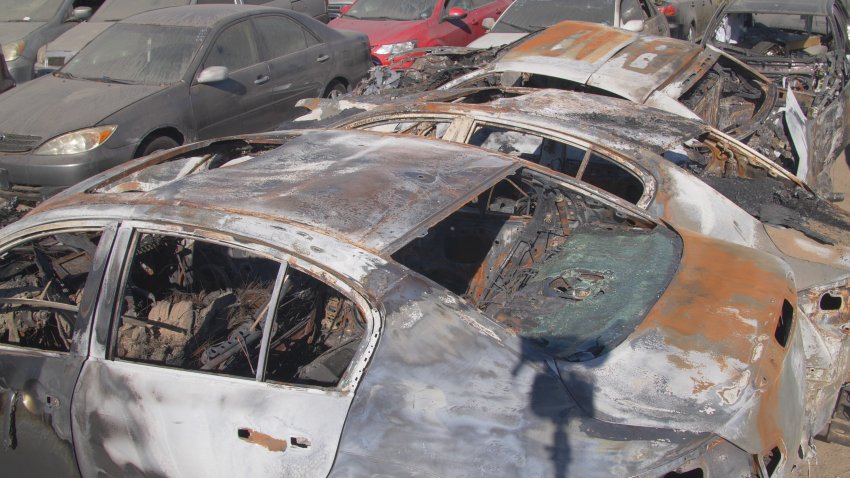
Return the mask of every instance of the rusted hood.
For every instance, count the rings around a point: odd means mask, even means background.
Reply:
[[[802,408],[802,397],[793,395],[803,389],[803,365],[796,324],[791,325],[786,338],[777,333],[783,309],[794,311],[796,292],[788,267],[775,257],[681,230],[684,241],[684,251],[680,267],[666,290],[644,320],[627,340],[611,352],[592,361],[580,363],[559,362],[560,373],[566,382],[579,379],[593,386],[573,391],[577,401],[597,418],[609,422],[639,426],[682,428],[696,432],[715,432],[754,453],[766,446],[774,446],[782,436],[794,436],[802,417],[780,417],[777,408],[781,389],[784,410],[793,410],[797,401]],[[758,430],[758,436],[741,436],[743,430]]]
[[[515,71],[546,75],[600,88],[641,104],[657,89],[667,84],[674,75],[685,68],[703,49],[691,43],[674,39],[642,35],[594,23],[567,21],[558,24],[523,42],[508,52],[493,67],[499,71]]]

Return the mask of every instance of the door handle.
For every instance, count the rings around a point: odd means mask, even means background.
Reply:
[[[259,85],[260,85],[264,84],[270,80],[270,78],[268,75],[264,75],[259,77],[254,81],[254,84]]]
[[[326,54],[322,54],[324,55],[319,56],[316,61],[321,63],[327,61],[330,57],[330,56]]]

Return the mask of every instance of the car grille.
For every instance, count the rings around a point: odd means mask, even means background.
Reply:
[[[42,137],[32,136],[0,133],[0,152],[25,152],[31,150],[41,143]]]

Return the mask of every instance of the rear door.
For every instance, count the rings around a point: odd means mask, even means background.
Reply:
[[[76,453],[83,476],[121,476],[134,475],[180,477],[229,476],[326,476],[334,460],[340,433],[359,378],[375,340],[372,309],[353,291],[329,273],[269,248],[238,240],[221,233],[137,223],[127,224],[120,230],[116,248],[127,252],[109,263],[106,280],[111,286],[98,306],[92,350],[78,381],[72,409],[75,436],[93,438],[76,442]]]
[[[283,15],[264,15],[253,19],[260,42],[262,59],[267,63],[270,71],[269,92],[265,102],[263,115],[268,116],[271,124],[296,117],[294,106],[299,99],[322,96],[333,72],[334,55],[329,46],[301,24]]]
[[[91,318],[115,229],[93,226],[91,220],[86,223],[69,223],[51,226],[49,230],[27,230],[14,236],[0,248],[0,397],[0,427],[0,460],[4,476],[79,476],[72,443],[71,414],[72,395],[79,373],[88,353]]]
[[[271,92],[269,67],[267,62],[260,61],[259,47],[251,20],[245,19],[223,28],[204,53],[205,58],[195,75],[195,79],[206,68],[212,66],[223,66],[228,68],[229,76],[226,80],[210,84],[200,84],[194,81],[190,89],[190,98],[199,138],[204,139],[228,135],[258,131],[271,126],[271,120],[260,111],[265,107]]]

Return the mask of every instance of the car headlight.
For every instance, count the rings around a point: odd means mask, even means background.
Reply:
[[[417,41],[415,40],[405,42],[392,44],[388,44],[380,46],[374,53],[384,55],[387,54],[396,55],[407,52],[416,48],[417,46]]]
[[[90,151],[96,148],[105,142],[114,132],[117,128],[117,125],[108,125],[83,129],[61,135],[50,140],[36,150],[34,154],[45,155],[60,155],[75,154]]]
[[[18,40],[18,41],[7,43],[2,46],[2,51],[3,55],[7,61],[13,61],[20,57],[24,50],[26,43],[24,40]]]

